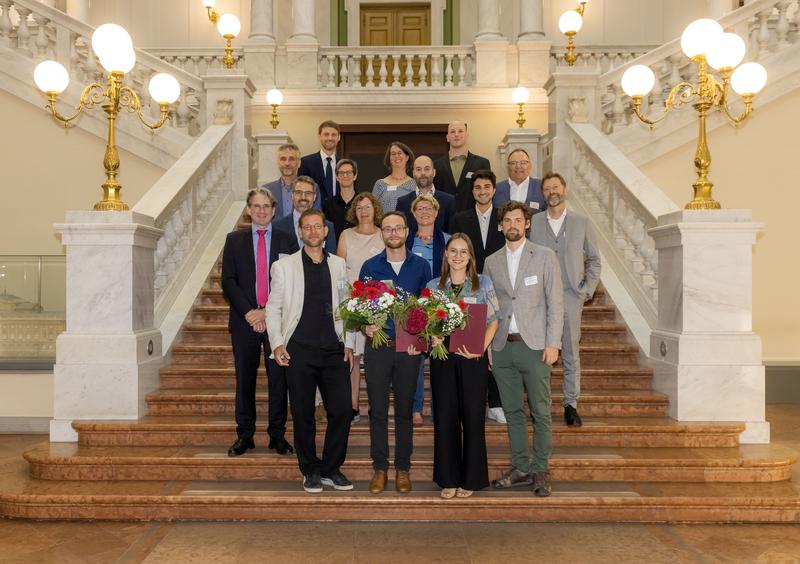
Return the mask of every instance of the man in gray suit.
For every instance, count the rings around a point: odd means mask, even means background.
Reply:
[[[276,180],[262,185],[263,188],[271,192],[276,203],[274,219],[278,220],[290,214],[293,210],[292,194],[294,183],[297,178],[300,165],[300,151],[297,145],[287,142],[279,147],[277,153],[277,163],[281,176]],[[321,199],[318,191],[312,207],[316,209],[321,209]]]
[[[512,467],[491,484],[497,489],[532,483],[533,494],[540,497],[550,496],[549,459],[552,451],[550,379],[551,368],[558,358],[563,328],[563,293],[558,259],[552,250],[526,240],[530,229],[532,212],[526,204],[512,200],[503,205],[499,213],[501,227],[506,243],[504,247],[487,258],[483,272],[493,281],[500,307],[497,317],[500,323],[492,343],[490,358],[506,418],[512,457]],[[526,418],[523,409],[525,391],[534,421],[534,458],[531,464]]]
[[[566,214],[566,182],[562,176],[554,171],[545,175],[542,182],[543,193],[548,205],[547,212],[533,216],[530,240],[535,243],[552,249],[558,257],[561,270],[561,280],[564,291],[564,322],[562,343],[564,420],[568,426],[582,426],[582,420],[577,411],[577,404],[580,393],[580,364],[579,345],[583,304],[592,297],[600,279],[601,263],[593,229],[587,218],[571,210]]]

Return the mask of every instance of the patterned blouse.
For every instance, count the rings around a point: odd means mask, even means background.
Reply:
[[[403,196],[416,191],[416,183],[412,178],[399,185],[390,185],[383,179],[377,180],[373,186],[372,193],[381,203],[385,212],[395,211],[398,199]]]

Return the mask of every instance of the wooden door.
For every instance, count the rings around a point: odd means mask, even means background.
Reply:
[[[361,25],[360,34],[362,46],[411,46],[430,45],[431,38],[430,21],[430,6],[418,4],[388,4],[372,5],[366,4],[361,6]],[[375,76],[374,84],[379,85],[381,61],[374,58],[371,62]],[[404,55],[400,61],[400,82],[405,85],[405,72],[408,61]],[[387,61],[387,82],[391,85],[395,59]],[[366,83],[368,61],[362,60],[362,84]],[[418,77],[419,59],[414,59],[412,65],[415,83]]]

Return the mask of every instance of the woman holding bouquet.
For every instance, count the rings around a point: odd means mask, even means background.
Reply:
[[[426,286],[430,289],[447,292],[453,301],[462,301],[467,304],[488,304],[483,351],[479,354],[470,353],[463,346],[458,352],[449,354],[445,360],[430,359],[432,399],[434,420],[434,481],[442,488],[441,498],[470,497],[474,491],[489,486],[487,455],[485,437],[485,416],[489,361],[486,351],[498,326],[496,314],[499,308],[491,279],[477,273],[474,249],[468,236],[462,233],[454,233],[446,244],[440,278],[435,278]],[[448,340],[433,336],[431,340],[434,346]]]

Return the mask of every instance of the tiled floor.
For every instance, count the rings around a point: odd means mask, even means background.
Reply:
[[[494,524],[316,523],[129,523],[103,522],[39,522],[0,520],[0,563],[54,562],[60,564],[122,562],[172,563],[195,562],[223,563],[288,562],[293,564],[365,562],[372,563],[395,562],[412,563],[445,562],[512,562],[648,562],[800,563],[800,525],[676,525],[654,524]],[[767,408],[774,442],[800,451],[800,405],[774,405]],[[42,441],[42,436],[0,436],[0,468],[18,460],[23,449]],[[793,479],[800,484],[800,462],[794,466]]]

